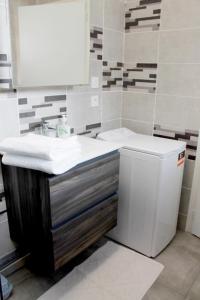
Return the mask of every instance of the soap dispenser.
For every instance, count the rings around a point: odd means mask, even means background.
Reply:
[[[67,123],[67,116],[68,115],[64,114],[58,119],[58,123],[56,128],[57,136],[57,137],[61,138],[65,138],[70,136],[71,134],[71,129],[69,125]]]

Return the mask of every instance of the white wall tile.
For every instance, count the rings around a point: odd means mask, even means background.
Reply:
[[[158,95],[156,102],[156,112],[155,123],[158,124],[167,126],[168,125],[173,128],[179,130],[186,130],[184,129],[196,130],[198,131],[200,127],[200,98],[198,99],[187,97],[176,97],[172,96]]]
[[[102,61],[94,60],[90,60],[90,75],[89,84],[87,85],[78,86],[74,86],[68,90],[69,93],[84,92],[89,92],[93,90],[97,90],[92,88],[91,83],[92,77],[97,77],[99,81],[99,86],[98,90],[101,90],[102,88]]]
[[[154,112],[155,100],[155,95],[149,94],[133,93],[129,92],[125,92],[123,95],[123,101],[122,118],[125,119],[129,119],[146,122],[151,122],[153,123]]]
[[[178,223],[177,227],[178,225],[177,229],[181,231],[185,231],[187,219],[187,215],[179,214],[178,219]]]
[[[58,95],[62,95],[66,94],[67,89],[65,88],[67,87],[43,87],[41,88],[32,88],[18,89],[17,93],[19,98],[30,97],[40,97]]]
[[[160,66],[159,64],[158,87],[157,92],[160,94],[178,95],[182,96],[195,97],[200,97],[200,64],[161,64]]]
[[[122,0],[105,0],[104,9],[104,27],[107,28],[108,28],[121,31],[121,32],[124,31],[124,22],[125,24],[124,15],[124,1]],[[104,2],[102,0],[100,1]]]
[[[158,32],[142,32],[140,33],[134,33],[126,34],[125,37],[125,63],[136,62],[140,62],[153,63],[157,62],[158,50]]]
[[[121,122],[122,127],[125,127],[137,133],[141,134],[152,135],[153,131],[153,123],[149,123],[137,121],[122,119],[122,124]]]
[[[161,25],[161,29],[168,29],[185,28],[200,27],[200,20],[199,16],[200,6],[200,1],[198,0],[162,0],[162,14]]]
[[[164,31],[160,33],[160,39],[159,62],[164,63],[200,63],[200,27],[199,29],[191,30],[168,31]]]
[[[123,58],[123,33],[111,30],[104,29],[104,42],[103,59],[106,61],[111,61],[122,62]]]
[[[183,186],[189,188],[193,187],[192,186],[193,177],[194,175],[195,161],[191,160],[186,160],[184,173],[183,182]]]
[[[83,126],[97,123],[101,122],[101,94],[97,93],[86,93],[82,94],[70,94],[68,100],[68,105],[69,125],[72,127],[78,128]],[[91,96],[93,95],[99,95],[99,106],[97,107],[91,107]]]
[[[102,121],[105,122],[110,120],[119,119],[121,118],[121,114],[122,98],[122,93],[120,92],[103,92],[102,95]]]
[[[101,0],[90,0],[90,10],[91,8],[90,14],[91,20],[91,24],[96,26],[103,27],[103,1]]]
[[[187,188],[183,187],[182,190],[181,197],[180,206],[180,210],[179,210],[181,214],[183,214],[187,215],[188,213],[189,204],[190,200],[191,190]]]
[[[19,115],[17,98],[8,98],[6,99],[0,98],[0,141],[5,138],[7,137],[14,136],[18,136],[20,132],[19,123]]]
[[[8,67],[0,67],[0,79],[9,79],[10,77],[10,68]]]
[[[121,120],[119,119],[114,120],[105,122],[102,123],[102,131],[107,131],[120,128],[121,126]]]
[[[0,53],[8,54],[10,48],[9,47],[9,38],[8,23],[7,12],[6,8],[5,1],[4,1],[0,3]]]

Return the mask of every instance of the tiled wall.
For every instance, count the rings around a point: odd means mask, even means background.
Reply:
[[[182,194],[179,222],[181,228],[185,227],[194,167],[198,134],[200,123],[200,50],[200,20],[199,16],[200,6],[200,0],[148,0],[91,0],[91,38],[90,81],[87,86],[79,86],[68,88],[21,90],[15,95],[19,104],[19,112],[21,132],[24,133],[33,129],[35,125],[42,120],[54,121],[61,112],[67,111],[70,125],[79,133],[87,133],[92,136],[102,130],[125,126],[137,132],[187,141],[187,157]],[[0,32],[3,41],[0,45],[0,84],[8,86],[11,75],[7,22],[5,6],[7,0],[0,0],[1,9],[0,16],[1,21]],[[92,97],[99,98],[99,105],[91,105]],[[0,97],[11,96],[3,94]]]
[[[11,71],[11,64],[9,38],[9,34],[7,0],[0,0],[0,99],[11,98],[16,109],[16,115],[18,114],[20,122],[20,132],[23,134],[32,131],[37,124],[44,120],[55,123],[58,117],[62,113],[67,112],[70,126],[74,129],[75,133],[85,133],[92,137],[102,130],[115,128],[121,125],[122,88],[123,74],[122,66],[123,56],[124,24],[124,2],[119,0],[91,0],[91,44],[90,75],[90,83],[86,86],[79,86],[68,88],[64,87],[58,88],[21,89],[14,93],[11,91],[3,92],[3,88],[12,88],[11,81],[12,76]],[[8,216],[4,215],[4,228],[0,219],[1,230],[3,230],[2,237],[6,237],[0,243],[4,248],[0,256],[11,250],[12,243],[9,240],[8,224],[6,220]],[[92,96],[98,96],[99,102],[98,106],[91,105]],[[2,109],[3,101],[0,102],[0,110]],[[109,75],[104,73],[109,71]],[[0,185],[1,183],[1,173],[0,175]],[[5,130],[1,127],[0,130]],[[18,109],[16,104],[18,102]]]
[[[69,89],[68,94],[68,104],[67,106],[71,125],[79,132],[87,132],[92,130],[92,135],[101,131],[102,130],[114,128],[120,126],[122,98],[123,74],[123,50],[124,28],[124,1],[117,0],[91,0],[91,45],[90,82],[88,86],[76,87]],[[91,98],[97,96],[99,100],[99,105],[95,107],[91,106]],[[96,86],[92,84],[92,80],[100,82]]]
[[[0,99],[8,98],[12,98],[14,102],[18,102],[18,108],[15,113],[18,114],[20,122],[20,132],[23,134],[34,130],[34,128],[37,124],[42,122],[44,120],[55,120],[61,113],[66,112],[66,88],[59,88],[37,89],[29,90],[31,89],[19,90],[13,93],[12,82],[11,53],[10,46],[9,20],[8,19],[8,0],[0,0]],[[9,90],[6,92],[7,88]],[[3,102],[0,103],[3,105]]]
[[[43,121],[47,121],[52,122],[57,120],[61,113],[65,113],[67,109],[66,108],[66,101],[67,97],[66,92],[66,88],[55,88],[51,89],[47,89],[29,90],[23,91],[25,90],[18,90],[17,94],[19,109],[20,129],[22,134],[35,130],[35,127]]]
[[[0,0],[0,89],[4,89],[4,88],[8,89],[12,87],[12,82],[11,77],[12,79],[11,68],[11,63],[10,52],[9,41],[8,20],[8,15],[6,7],[7,2],[5,1],[7,0]]]
[[[152,134],[173,139],[182,140],[187,142],[187,157],[184,178],[179,219],[179,226],[184,230],[186,222],[196,154],[197,143],[200,126],[200,22],[199,14],[200,8],[200,1],[196,0],[128,0],[125,13],[126,25],[124,61],[130,70],[124,72],[124,86],[122,120],[122,125],[141,133]],[[157,67],[151,69],[139,68],[145,64],[151,64]],[[135,71],[131,71],[132,67]]]
[[[71,87],[67,89],[65,87],[61,88],[22,89],[19,89],[13,96],[13,93],[0,93],[0,97],[14,97],[17,99],[19,106],[20,129],[22,134],[32,131],[34,131],[35,126],[45,120],[55,123],[59,115],[67,111],[69,119],[69,123],[76,133],[88,133],[92,136],[103,129],[119,127],[120,125],[122,96],[123,76],[122,64],[123,56],[124,20],[124,2],[119,0],[91,0],[91,41],[90,78],[90,83],[86,86],[81,86]],[[7,0],[0,0],[1,9],[0,12],[0,38],[3,43],[0,43],[0,88],[5,88],[12,87],[11,82],[11,65],[9,39],[9,34]],[[99,102],[98,106],[93,106],[91,103],[93,96],[98,96]]]

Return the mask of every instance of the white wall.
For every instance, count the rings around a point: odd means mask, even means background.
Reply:
[[[200,53],[199,49],[200,45],[200,20],[199,16],[200,6],[200,1],[196,0],[163,0],[145,5],[145,9],[135,9],[142,5],[140,0],[126,0],[126,26],[124,59],[127,82],[132,81],[135,85],[129,85],[124,89],[122,119],[122,125],[127,127],[139,133],[154,135],[163,137],[183,140],[187,142],[186,161],[180,207],[179,216],[179,228],[184,230],[186,225],[195,162],[200,123]],[[129,21],[146,17],[146,20],[133,22]]]

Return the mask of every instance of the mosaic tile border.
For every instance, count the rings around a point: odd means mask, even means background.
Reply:
[[[93,124],[89,124],[81,128],[77,129],[72,128],[73,133],[77,134],[77,135],[89,137],[94,138],[98,137],[97,136],[101,131],[102,127],[102,123],[95,123]]]
[[[123,86],[123,66],[124,66],[122,62],[113,62],[103,61],[103,85],[102,87],[104,91],[115,90],[121,90]]]
[[[130,32],[134,30],[145,30],[149,28],[153,31],[155,30],[159,30],[160,26],[161,12],[161,4],[162,0],[137,0],[137,5],[132,7],[132,6],[127,5],[127,9],[125,13],[125,28],[126,32]]]
[[[21,134],[25,134],[34,131],[36,127],[45,121],[57,121],[60,115],[67,112],[67,107],[66,102],[67,98],[66,94],[61,94],[57,95],[48,95],[37,98],[36,96],[32,97],[28,97],[18,98],[19,110],[20,128],[21,126]],[[40,99],[42,100],[37,100]]]
[[[9,40],[6,36],[9,32],[9,18],[7,8],[7,1],[0,1],[1,17],[0,23],[3,28],[1,28],[0,47],[0,93],[9,93],[14,92],[13,88],[12,75],[12,71],[10,57],[10,44]]]
[[[125,91],[134,90],[143,91],[151,93],[155,93],[156,89],[157,79],[157,69],[158,65],[155,63],[136,63],[135,65],[127,64],[124,65],[123,80],[123,90]]]
[[[186,149],[187,149],[186,153],[187,155],[187,159],[192,160],[196,160],[196,156],[198,143],[199,134],[198,131],[188,130],[187,129],[184,131],[178,131],[165,128],[163,127],[165,126],[157,125],[157,123],[154,127],[154,136],[157,137],[165,138],[174,140],[183,141],[187,143]]]
[[[90,31],[90,48],[91,58],[99,60],[102,60],[103,50],[103,29],[99,27],[92,27]]]
[[[13,90],[12,80],[11,71],[11,64],[8,60],[8,58],[7,54],[1,53],[0,54],[0,92],[8,92]]]

